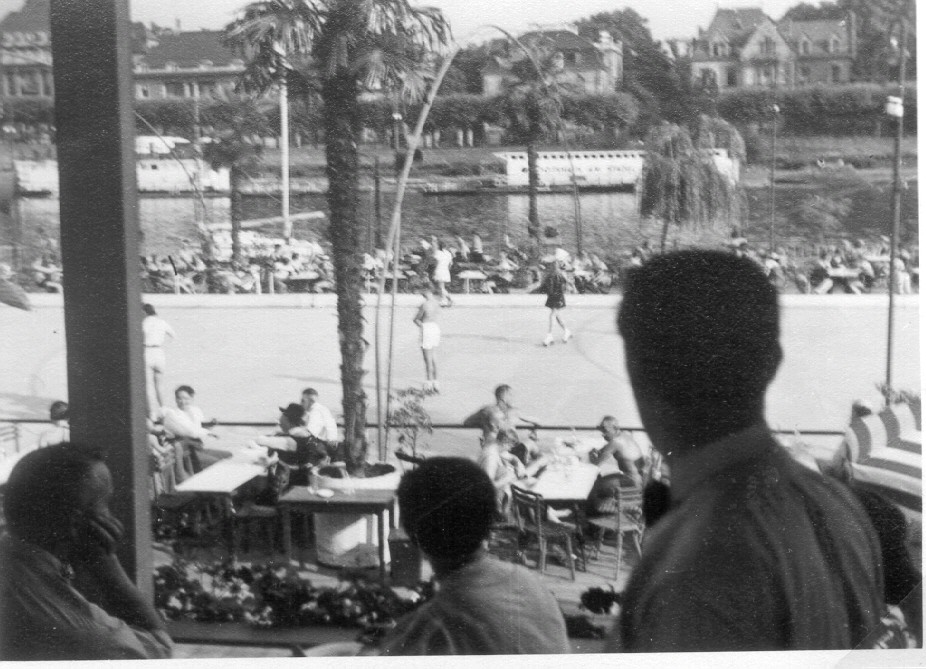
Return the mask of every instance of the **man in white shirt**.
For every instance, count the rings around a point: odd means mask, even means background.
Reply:
[[[318,402],[318,392],[313,388],[306,388],[302,393],[301,403],[306,411],[305,421],[307,429],[314,437],[326,442],[338,442],[338,428],[332,412],[326,407]]]
[[[52,403],[50,407],[50,419],[53,427],[47,430],[40,435],[37,447],[42,448],[70,441],[70,433],[68,417],[69,413],[69,407],[68,403],[60,400]]]
[[[176,335],[171,326],[157,315],[154,307],[146,303],[143,308],[146,315],[142,323],[145,352],[146,376],[150,381],[148,386],[153,385],[156,402],[153,413],[164,404],[162,386],[162,381],[166,366],[166,359],[164,348],[167,338],[175,339]]]

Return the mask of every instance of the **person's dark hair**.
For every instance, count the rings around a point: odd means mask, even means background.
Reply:
[[[279,407],[283,417],[284,415],[291,425],[296,426],[303,425],[306,411],[302,404],[290,403],[285,408]]]
[[[49,410],[50,418],[51,421],[67,420],[69,413],[69,406],[67,402],[58,400],[52,403]]]
[[[397,492],[402,523],[408,534],[427,555],[447,561],[458,560],[462,563],[477,550],[487,536],[496,511],[495,490],[488,476],[475,462],[464,458],[437,457],[427,459],[417,468],[405,474],[400,482]]]
[[[187,385],[179,385],[175,390],[175,395],[181,392],[185,392],[191,396],[195,396],[195,391],[191,386]]]
[[[155,309],[152,304],[144,303],[143,305],[143,309],[146,315],[151,316],[157,315]]]
[[[887,604],[897,605],[906,597],[921,580],[921,576],[909,554],[906,546],[907,522],[903,512],[879,494],[853,485],[853,490],[864,508],[878,536],[881,548],[885,590],[884,599]]]
[[[35,450],[24,456],[12,469],[4,492],[4,512],[11,533],[18,538],[25,539],[44,547],[66,539],[68,530],[67,523],[62,522],[62,515],[80,506],[80,494],[83,480],[97,463],[103,462],[101,449],[79,444],[63,443]]]
[[[304,389],[301,394],[303,396],[310,395],[308,396],[313,396],[317,397],[318,393],[316,389],[310,387],[305,389]]]
[[[625,344],[627,364],[636,392],[655,397],[670,405],[684,424],[692,443],[704,443],[745,427],[762,415],[764,392],[774,376],[780,361],[778,296],[775,289],[753,261],[720,251],[692,250],[663,254],[630,271],[617,322]]]
[[[497,400],[502,398],[501,397],[504,393],[511,390],[511,386],[506,384],[501,384],[496,387],[494,393]]]

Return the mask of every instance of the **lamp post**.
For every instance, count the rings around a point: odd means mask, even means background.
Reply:
[[[400,139],[401,135],[401,125],[403,118],[402,114],[397,111],[392,113],[393,129],[393,140],[394,150],[398,153],[401,147],[401,143]]]
[[[776,186],[775,182],[776,178],[777,140],[777,120],[780,109],[777,104],[772,104],[770,108],[772,115],[772,136],[771,155],[770,178],[770,235],[769,250],[774,252],[776,240]]]
[[[888,310],[887,351],[885,386],[888,393],[892,390],[892,366],[894,323],[894,295],[897,288],[895,278],[895,264],[900,233],[901,198],[902,194],[901,171],[901,145],[903,133],[903,106],[906,70],[906,55],[908,36],[908,26],[906,17],[899,18],[901,31],[899,50],[899,70],[898,77],[899,91],[897,97],[888,97],[885,109],[886,115],[896,119],[894,145],[892,216],[892,223],[890,239],[890,256],[888,272],[889,299]]]

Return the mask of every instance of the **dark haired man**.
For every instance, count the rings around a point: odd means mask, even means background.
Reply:
[[[52,423],[52,427],[42,433],[39,438],[38,447],[42,448],[70,441],[69,414],[69,406],[67,402],[59,400],[52,403],[49,410],[50,422]]]
[[[667,458],[671,474],[672,509],[651,529],[642,558],[624,594],[624,608],[613,648],[645,652],[731,650],[840,649],[857,647],[878,624],[882,584],[878,539],[857,500],[846,488],[796,463],[775,440],[764,419],[764,396],[783,355],[779,343],[779,313],[776,291],[752,261],[721,252],[687,251],[658,256],[630,272],[617,323],[625,345],[627,369],[642,421],[656,450]]]
[[[0,539],[0,660],[80,660],[169,658],[173,647],[160,615],[127,576],[113,551],[124,531],[107,506],[113,491],[112,476],[97,452],[78,445],[60,444],[30,452],[14,467],[6,487],[4,507],[10,534]],[[101,606],[91,602],[72,583],[75,573],[99,595]]]
[[[403,477],[398,489],[400,516],[407,533],[431,562],[439,586],[434,598],[400,621],[380,646],[382,654],[394,655],[567,653],[570,649],[563,617],[555,599],[536,575],[519,566],[497,560],[487,553],[486,543],[496,510],[494,487],[486,474],[472,461],[460,458],[435,457],[429,459]]]

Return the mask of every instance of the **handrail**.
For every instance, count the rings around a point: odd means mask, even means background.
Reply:
[[[806,429],[774,429],[770,431],[776,434],[795,434],[814,436],[842,436],[845,432],[840,430]],[[272,428],[277,426],[276,422],[258,421],[243,421],[229,422],[218,420],[215,426],[222,427],[239,427]],[[557,425],[538,425],[537,429],[547,431],[569,431],[573,430],[585,432],[598,430],[598,426],[574,425]],[[46,424],[50,422],[46,419],[26,418],[10,418],[0,417],[0,423],[27,424]],[[459,423],[434,423],[430,426],[434,429],[478,429],[467,427]],[[646,432],[643,427],[629,427],[621,426],[622,430],[630,432]],[[411,424],[397,423],[389,423],[389,428],[396,428],[415,427]],[[371,429],[379,427],[376,423],[368,423],[364,426]],[[531,429],[525,425],[523,429]],[[343,428],[343,423],[338,425]]]

